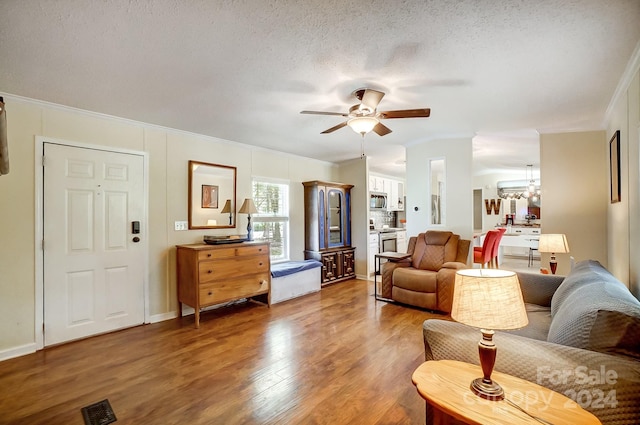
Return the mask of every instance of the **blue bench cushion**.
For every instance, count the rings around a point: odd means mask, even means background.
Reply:
[[[322,263],[316,260],[305,260],[303,261],[292,261],[281,263],[271,265],[271,277],[280,277],[311,269],[321,267]]]

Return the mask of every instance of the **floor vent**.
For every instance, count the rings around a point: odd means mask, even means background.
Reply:
[[[106,425],[115,422],[117,419],[110,405],[109,401],[106,399],[99,402],[86,406],[81,409],[84,420],[86,425]]]

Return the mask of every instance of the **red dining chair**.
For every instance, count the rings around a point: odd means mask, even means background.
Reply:
[[[496,240],[500,232],[496,230],[491,230],[486,233],[482,247],[478,247],[474,248],[474,263],[480,264],[483,269],[486,263],[490,269],[491,268],[492,262],[493,248]]]
[[[496,229],[499,233],[497,237],[494,242],[494,245],[492,255],[492,263],[495,268],[499,268],[498,260],[499,250],[499,245],[503,236],[507,229],[503,227],[504,228],[498,228]]]

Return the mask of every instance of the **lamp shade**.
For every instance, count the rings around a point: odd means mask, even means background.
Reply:
[[[569,248],[567,240],[565,234],[544,234],[540,235],[538,247],[539,252],[552,253],[570,253]]]
[[[227,200],[226,200],[225,204],[221,212],[222,213],[231,213],[231,200],[229,199]]]
[[[378,119],[371,117],[356,117],[351,119],[347,122],[348,126],[352,128],[355,132],[363,135],[369,132],[379,123]]]
[[[528,325],[528,320],[518,279],[515,272],[498,269],[467,269],[456,272],[451,316],[454,320],[474,327],[488,329],[516,329]]]
[[[239,211],[239,213],[248,214],[254,214],[258,212],[254,203],[252,199],[250,198],[246,198],[243,203]]]

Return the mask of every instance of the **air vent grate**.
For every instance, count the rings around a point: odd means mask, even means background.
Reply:
[[[106,399],[99,402],[86,406],[81,409],[84,420],[86,425],[106,425],[118,421],[110,405],[109,401]]]

